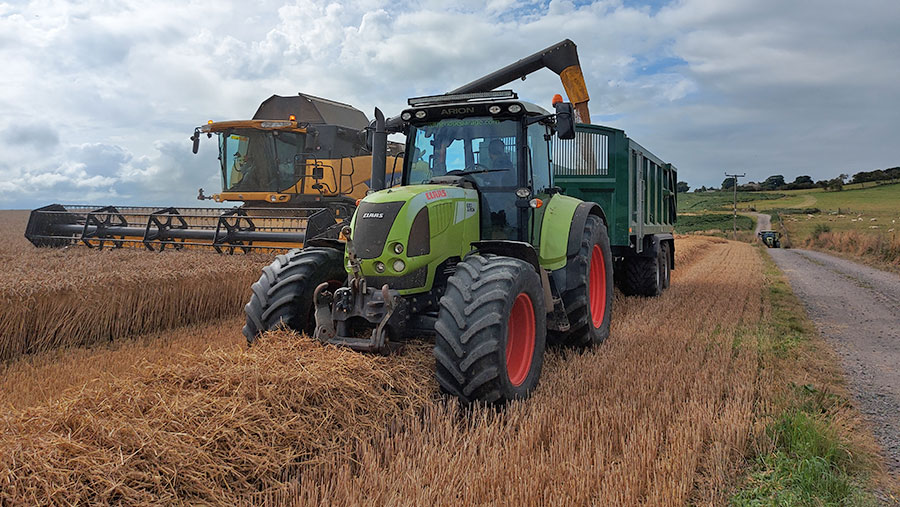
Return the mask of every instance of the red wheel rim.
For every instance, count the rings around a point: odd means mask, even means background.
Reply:
[[[515,300],[508,321],[508,335],[506,347],[506,361],[508,377],[512,385],[519,386],[524,382],[529,372],[534,353],[536,324],[534,311],[531,299],[526,293],[520,293]]]
[[[607,295],[606,292],[606,272],[603,252],[599,245],[593,245],[589,271],[589,288],[590,308],[593,325],[596,329],[601,326],[605,316]]]

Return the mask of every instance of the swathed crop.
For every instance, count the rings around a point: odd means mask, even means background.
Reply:
[[[171,361],[150,363],[111,380],[66,393],[53,403],[0,415],[0,502],[125,503],[186,501],[196,503],[286,502],[348,504],[496,503],[649,504],[721,503],[753,432],[753,415],[766,381],[760,378],[753,335],[765,312],[760,256],[750,245],[695,237],[677,239],[677,265],[670,290],[658,299],[616,298],[611,338],[590,352],[550,351],[540,385],[531,399],[502,408],[460,409],[454,401],[437,396],[428,346],[413,344],[391,357],[367,355],[320,344],[286,331],[271,333],[253,348],[186,353]]]

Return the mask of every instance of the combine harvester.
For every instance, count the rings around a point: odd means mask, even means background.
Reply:
[[[251,344],[261,332],[284,325],[313,334],[320,341],[370,352],[384,352],[408,338],[435,334],[436,375],[441,389],[467,402],[501,402],[528,397],[540,378],[546,341],[575,348],[601,344],[610,334],[614,279],[627,294],[656,296],[667,287],[673,266],[677,171],[618,130],[590,124],[587,94],[573,42],[566,41],[447,94],[409,99],[409,109],[388,122],[376,109],[373,181],[382,181],[387,163],[384,147],[389,131],[406,134],[406,148],[400,185],[371,193],[362,199],[350,223],[341,229],[342,239],[279,255],[253,286],[244,333]],[[519,99],[512,90],[490,91],[546,65],[576,85],[565,89],[574,105],[554,96],[554,113]]]
[[[154,250],[188,247],[210,247],[220,252],[248,251],[255,248],[289,248],[303,246],[308,238],[337,237],[341,223],[352,215],[356,203],[370,188],[372,156],[366,141],[366,131],[369,121],[363,113],[351,106],[301,93],[291,97],[274,95],[260,105],[252,120],[212,122],[196,128],[192,138],[193,152],[197,153],[201,136],[217,136],[223,191],[207,197],[200,188],[198,199],[211,199],[217,202],[238,201],[244,204],[234,208],[173,208],[50,205],[32,211],[25,235],[36,246],[63,247],[76,244],[99,248],[133,246]],[[392,165],[387,184],[399,183],[398,160],[403,148],[399,143],[388,143]]]

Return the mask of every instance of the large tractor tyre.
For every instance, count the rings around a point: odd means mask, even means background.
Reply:
[[[662,242],[660,245],[659,266],[660,272],[661,291],[667,289],[670,284],[671,271],[670,256],[670,248],[668,242]]]
[[[546,334],[546,311],[540,277],[529,263],[516,258],[473,254],[457,264],[455,274],[448,279],[447,290],[441,298],[438,318],[435,325],[436,335],[434,351],[437,380],[442,390],[456,396],[466,405],[473,402],[500,403],[528,397],[537,385],[542,368]]]
[[[623,279],[621,286],[623,293],[628,296],[636,296],[654,297],[659,295],[662,290],[662,280],[660,275],[659,256],[649,257],[635,256],[626,258],[622,266],[621,272]]]
[[[250,345],[263,332],[285,325],[291,329],[313,335],[315,328],[313,293],[318,284],[330,281],[336,288],[345,280],[347,275],[343,265],[343,254],[336,249],[311,247],[303,249],[295,249],[279,256],[268,266],[264,267],[262,275],[258,281],[252,285],[252,294],[249,302],[245,305],[246,323],[242,331]]]
[[[613,261],[607,229],[599,217],[589,215],[585,223],[579,251],[567,267],[569,274],[577,273],[574,286],[563,293],[562,297],[570,327],[567,332],[550,332],[549,339],[555,345],[580,348],[601,344],[609,335],[614,291],[613,278]]]

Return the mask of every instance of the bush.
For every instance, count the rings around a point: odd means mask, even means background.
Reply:
[[[827,224],[821,223],[817,223],[813,231],[812,235],[814,239],[819,239],[820,236],[825,233],[831,232],[831,228]]]

